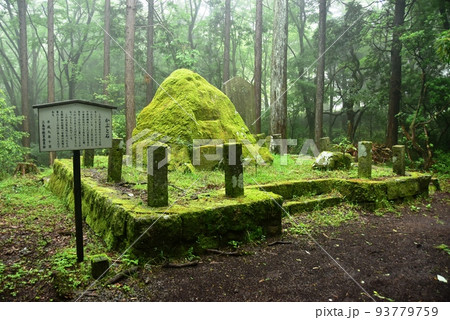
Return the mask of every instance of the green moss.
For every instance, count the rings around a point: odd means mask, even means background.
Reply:
[[[386,198],[387,189],[386,187],[386,183],[382,181],[375,181],[355,179],[350,180],[338,179],[337,180],[338,189],[346,199],[352,202],[364,203],[367,202],[376,202]]]
[[[169,141],[163,141],[171,146],[171,156],[170,169],[183,167],[185,163],[191,162],[191,155],[194,139],[218,139],[228,142],[231,138],[238,141],[247,140],[253,145],[257,143],[228,97],[199,75],[187,69],[181,69],[175,71],[162,83],[150,104],[142,110],[137,119],[137,125],[132,135],[140,138],[134,141],[133,148],[134,154],[138,144],[147,138],[146,145],[168,136]],[[260,153],[265,162],[271,162],[272,158],[267,149],[261,148]],[[252,146],[248,146],[254,152],[244,151],[246,157],[256,153],[256,149]],[[144,151],[143,157],[145,162],[146,156]]]

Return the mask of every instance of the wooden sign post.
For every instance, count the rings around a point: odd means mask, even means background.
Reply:
[[[73,151],[74,207],[75,214],[76,242],[78,263],[84,261],[82,222],[82,206],[80,156],[80,150],[112,148],[112,111],[117,107],[80,100],[70,100],[32,106],[38,110],[39,146],[41,152],[48,151]]]

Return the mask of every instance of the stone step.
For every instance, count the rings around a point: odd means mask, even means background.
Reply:
[[[316,196],[312,196],[312,198],[305,200],[298,201],[294,200],[285,201],[283,204],[283,208],[291,215],[299,213],[308,211],[312,211],[329,207],[335,206],[341,203],[343,199],[342,196],[332,195],[318,195]]]

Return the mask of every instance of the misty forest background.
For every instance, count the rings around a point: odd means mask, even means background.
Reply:
[[[254,84],[258,113],[263,114],[257,130],[267,134],[279,133],[288,138],[298,139],[298,146],[289,151],[298,153],[304,139],[328,136],[336,143],[354,143],[360,140],[370,140],[383,145],[406,144],[410,167],[447,173],[450,166],[450,82],[449,78],[450,46],[449,18],[450,2],[445,0],[367,0],[363,1],[327,0],[110,0],[50,0],[46,1],[0,0],[0,177],[11,173],[19,161],[32,160],[39,165],[49,165],[49,153],[38,153],[37,118],[31,106],[35,104],[72,99],[82,99],[106,103],[119,107],[114,119],[115,136],[129,139],[138,114],[151,100],[160,83],[173,71],[179,68],[187,68],[197,72],[218,88],[231,77],[239,76]],[[281,99],[274,99],[275,94],[288,90]],[[60,152],[57,157],[71,157],[70,152]]]

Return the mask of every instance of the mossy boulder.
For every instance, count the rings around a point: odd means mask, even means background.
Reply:
[[[183,167],[192,162],[193,139],[215,139],[226,143],[233,139],[237,141],[249,141],[244,150],[244,157],[254,158],[258,153],[265,162],[272,162],[272,157],[267,148],[255,149],[256,141],[241,117],[228,97],[198,74],[186,69],[180,69],[175,71],[162,83],[150,104],[142,110],[137,119],[137,125],[133,133],[133,156],[136,158],[140,157],[136,153],[154,142],[162,140],[171,147],[169,170]],[[146,161],[146,152],[142,153],[144,164]]]

